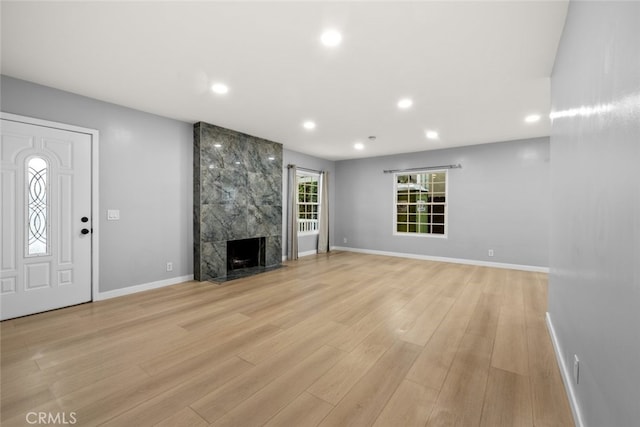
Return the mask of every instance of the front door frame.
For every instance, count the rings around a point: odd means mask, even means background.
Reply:
[[[92,228],[91,263],[91,301],[96,301],[99,294],[99,224],[100,220],[99,209],[99,131],[95,129],[86,128],[62,123],[39,119],[10,113],[0,112],[0,119],[38,126],[46,127],[89,135],[91,138],[91,201]]]

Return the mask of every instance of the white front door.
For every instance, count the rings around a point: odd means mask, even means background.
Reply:
[[[91,270],[92,232],[91,174],[92,144],[91,135],[54,128],[23,123],[3,118],[1,124],[1,145],[0,149],[1,171],[1,225],[0,318],[3,320],[90,301],[92,296]]]

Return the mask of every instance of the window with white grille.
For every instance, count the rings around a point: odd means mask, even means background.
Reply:
[[[319,174],[298,171],[297,175],[298,193],[298,234],[318,234],[319,205],[319,198],[320,178]]]
[[[446,237],[447,231],[447,170],[434,170],[430,171],[403,173],[396,173],[394,183],[394,234],[403,234]]]

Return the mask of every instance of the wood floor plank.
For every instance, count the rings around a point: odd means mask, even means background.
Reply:
[[[91,399],[91,402],[79,408],[75,401],[68,396],[64,397],[65,409],[72,410],[77,410],[79,416],[88,424],[101,424],[127,411],[144,402],[181,385],[206,372],[226,359],[231,357],[247,345],[252,339],[259,340],[273,332],[274,327],[265,325],[249,331],[241,337],[245,339],[236,338],[218,346],[214,344],[205,347],[209,350],[170,366],[143,380],[124,384],[112,393],[98,399]],[[86,391],[86,395],[93,395],[92,388]],[[80,396],[76,391],[75,395]]]
[[[434,389],[428,388],[416,383],[405,380],[399,386],[375,422],[374,427],[395,427],[399,426],[408,427],[420,427],[424,426],[436,402],[439,391]]]
[[[309,316],[314,316],[325,317],[326,313],[331,311],[331,304],[338,304],[344,300],[348,300],[358,292],[353,286],[356,284],[352,284],[351,287],[348,286],[341,290],[334,290],[327,298],[321,299],[317,298],[310,304],[298,307],[291,313],[282,317],[273,323],[283,328],[291,327]],[[345,322],[340,321],[340,323],[349,324]],[[324,284],[319,285],[323,286]]]
[[[533,418],[529,382],[527,377],[492,367],[490,369],[481,421],[480,426],[485,427],[506,426],[533,427]]]
[[[24,416],[35,407],[39,405],[48,403],[54,399],[46,384],[39,384],[25,388],[11,387],[10,392],[5,388],[3,388],[0,403],[0,412],[2,415],[2,419],[20,418],[21,415],[24,423]]]
[[[121,390],[134,387],[149,380],[149,376],[136,365],[123,369],[117,374],[75,391],[61,396],[56,399],[63,409],[71,411],[78,411],[79,414],[84,415],[83,410],[84,407],[89,407],[97,401],[106,401],[110,396],[118,394]],[[83,423],[88,422],[89,418],[85,416]]]
[[[189,341],[177,342],[171,349],[152,358],[144,361],[140,365],[145,371],[153,375],[171,367],[196,358],[206,359],[213,356],[217,353],[224,353],[223,357],[234,352],[236,348],[244,347],[248,347],[252,338],[267,338],[275,335],[279,333],[280,329],[274,326],[268,325],[257,325],[249,321],[231,327],[222,329],[216,333],[210,334],[210,339],[218,344],[215,347],[202,345],[202,339],[197,336],[190,337]],[[229,346],[229,350],[224,350]]]
[[[336,405],[389,348],[395,343],[396,337],[394,333],[386,328],[386,325],[381,325],[352,351],[332,368],[319,378],[307,391],[329,403]]]
[[[131,343],[138,342],[143,337],[147,342],[151,342],[157,339],[166,340],[173,337],[178,338],[186,335],[182,329],[168,321],[165,325],[154,325],[150,327],[139,327],[131,328],[124,336],[110,336],[107,334],[98,338],[92,334],[84,339],[74,339],[67,341],[59,341],[51,346],[38,346],[37,349],[39,356],[36,360],[39,367],[43,370],[61,365],[68,364],[73,360],[81,359],[87,354],[86,349],[90,348],[92,353],[104,357],[111,353],[118,353],[122,351],[122,348],[129,348]]]
[[[559,370],[547,330],[543,321],[539,320],[539,324],[528,327],[529,369],[534,422],[536,426],[555,427],[574,425],[566,394],[562,391],[563,385]]]
[[[252,395],[282,375],[288,372],[296,362],[307,358],[321,347],[335,335],[331,334],[341,331],[342,326],[334,323],[330,323],[320,327],[312,334],[308,338],[284,349],[243,375],[238,377],[214,391],[203,396],[190,406],[211,423],[231,411]]]
[[[373,279],[362,282],[360,288],[347,298],[342,301],[344,310],[335,314],[334,320],[340,323],[351,326],[369,314],[374,309],[379,307],[388,297],[391,291],[383,286],[375,286]]]
[[[323,400],[316,397],[306,392],[304,392],[268,422],[264,427],[282,427],[286,426],[305,427],[316,427],[334,407]]]
[[[315,295],[310,294],[288,304],[287,307],[292,309],[275,319],[271,320],[271,323],[284,328],[288,328],[311,316],[318,315],[330,307],[343,301],[348,300],[357,292],[357,282],[352,283],[341,287],[330,286],[323,282],[317,282],[315,286],[315,290],[322,289],[320,293]]]
[[[531,324],[535,324],[541,320],[544,321],[547,308],[547,304],[546,293],[543,291],[546,289],[534,275],[525,275],[522,280],[523,282],[523,298],[527,325]]]
[[[508,270],[506,280],[506,284],[504,288],[504,298],[502,304],[502,309],[510,309],[519,312],[524,312],[524,281],[529,272],[514,270]]]
[[[481,294],[481,287],[469,284],[464,290],[424,348],[407,375],[407,379],[431,388],[440,390],[457,352],[460,342],[464,336]]]
[[[238,426],[238,427],[263,425],[296,398],[320,376],[334,365],[345,353],[333,347],[324,346],[312,355],[293,367],[287,372],[253,395],[240,405],[212,424],[217,427],[230,426]]]
[[[473,426],[479,424],[483,405],[492,349],[492,340],[483,336],[470,333],[466,333],[463,338],[459,348],[428,421],[427,426]]]
[[[499,313],[501,298],[494,294],[483,292],[481,295],[476,307],[469,322],[466,332],[489,338],[492,342],[495,337]]]
[[[115,340],[104,347],[92,348],[90,347],[72,354],[66,354],[63,358],[59,358],[47,365],[45,372],[52,372],[59,378],[69,375],[90,371],[104,364],[119,364],[126,366],[146,359],[157,353],[161,353],[172,347],[174,342],[184,337],[184,332],[174,325],[163,330],[153,331],[146,335],[137,335],[138,340]]]
[[[190,408],[186,407],[171,416],[158,423],[153,426],[155,427],[207,427],[209,424]]]
[[[175,387],[171,388],[119,415],[106,422],[103,426],[121,426],[125,425],[136,426],[154,424],[171,418],[182,409],[209,392],[220,387],[232,379],[252,369],[252,365],[234,356],[200,375],[184,382]]]
[[[421,348],[413,344],[401,341],[397,341],[376,363],[367,373],[349,392],[329,414],[320,425],[325,427],[332,426],[348,426],[352,427],[365,426],[371,426],[375,421],[405,376],[418,354]]]
[[[416,321],[413,327],[400,337],[402,340],[413,343],[417,345],[423,346],[428,342],[432,335],[448,312],[455,301],[453,298],[439,296],[434,298],[432,303],[427,307],[425,311]]]
[[[92,368],[69,373],[67,372],[60,374],[56,371],[52,373],[56,376],[50,380],[50,389],[56,397],[61,397],[72,393],[78,390],[82,389],[86,390],[106,379],[116,377],[126,369],[122,361],[116,360],[101,364],[97,364]],[[139,368],[136,364],[130,364],[129,365]]]
[[[19,352],[15,351],[13,353],[17,353],[17,359],[9,361],[10,360],[5,360],[4,355],[1,365],[0,363],[0,368],[2,372],[2,376],[0,379],[0,384],[6,384],[13,381],[21,381],[25,378],[33,374],[38,374],[40,370],[36,362],[28,356],[29,352],[20,350]]]
[[[205,425],[211,422],[221,425],[343,426],[400,425],[532,425],[541,426],[572,425],[572,418],[545,322],[547,279],[546,274],[336,251],[288,262],[285,268],[221,284],[193,281],[154,290],[0,322],[0,408],[3,426],[24,425],[27,412],[75,412],[80,425]]]
[[[250,319],[250,317],[240,313],[217,313],[213,315],[209,313],[209,315],[201,315],[194,319],[191,319],[178,323],[178,326],[188,331],[199,331],[205,329],[207,330],[220,329],[225,327],[242,323]]]
[[[373,331],[376,327],[402,308],[407,302],[406,297],[400,296],[390,296],[384,303],[371,311],[364,317],[343,332],[340,336],[333,340],[330,344],[347,352],[351,351]]]
[[[439,295],[447,297],[456,298],[462,293],[466,286],[473,277],[478,268],[470,265],[463,265],[447,263],[443,263],[443,268],[439,271],[435,277],[427,277],[426,281],[430,283],[432,282],[438,284]]]
[[[41,412],[54,414],[63,413],[64,411],[57,403],[55,400],[49,400],[39,405],[35,400],[31,402],[31,406],[25,411],[23,411],[10,417],[8,413],[2,412],[2,416],[0,419],[2,427],[23,427],[31,425],[38,425],[36,424],[31,424],[28,422],[34,422],[33,418],[28,414],[32,412],[37,414]],[[29,417],[29,421],[27,421],[27,417]]]
[[[528,349],[524,311],[517,312],[510,308],[504,308],[504,305],[499,314],[491,363],[493,367],[512,372],[513,373],[523,375],[528,375]]]
[[[240,354],[240,357],[255,365],[269,358],[280,351],[298,341],[303,339],[327,323],[324,319],[310,318],[290,328],[281,331],[272,337],[263,341],[260,345],[255,345]],[[331,327],[337,327],[337,324],[332,324]]]
[[[24,337],[26,334],[15,328],[12,320],[7,320],[0,323],[1,328],[0,330],[0,334],[2,346],[2,356],[4,357],[5,354],[27,349],[27,346]]]

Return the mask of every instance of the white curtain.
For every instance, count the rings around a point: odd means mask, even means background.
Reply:
[[[328,172],[324,170],[321,174],[321,182],[320,207],[319,230],[317,253],[325,253],[329,252],[329,217],[328,194]]]
[[[288,202],[287,235],[287,260],[294,260],[298,259],[298,202],[297,179],[297,170],[295,165],[288,165]]]

